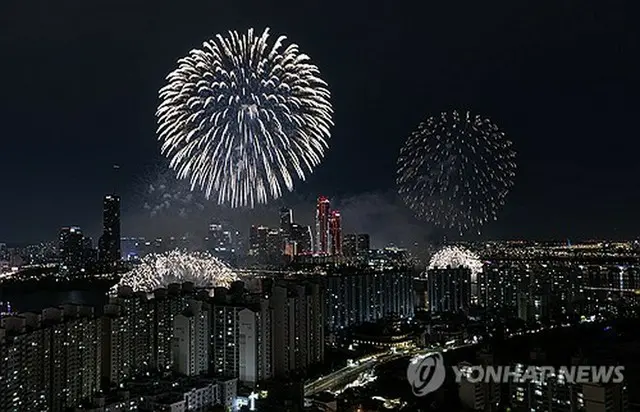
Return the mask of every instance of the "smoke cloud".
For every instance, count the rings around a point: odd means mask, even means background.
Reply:
[[[314,231],[315,207],[316,197],[307,197],[291,194],[277,201],[251,209],[233,209],[218,205],[214,201],[205,199],[199,192],[190,191],[187,183],[160,175],[155,181],[142,184],[129,203],[123,198],[122,230],[123,236],[130,236],[151,238],[173,236],[178,237],[187,235],[199,238],[205,237],[210,223],[218,222],[238,232],[243,237],[247,237],[250,225],[261,225],[277,227],[279,220],[279,208],[286,207],[292,209],[296,223],[311,226]],[[330,197],[332,208],[340,210],[342,218],[343,233],[366,233],[370,235],[372,248],[381,248],[393,245],[414,251],[425,250],[434,231],[427,225],[414,218],[411,212],[393,192],[378,192],[339,197]]]

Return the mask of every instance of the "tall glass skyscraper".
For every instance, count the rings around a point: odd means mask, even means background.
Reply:
[[[113,195],[105,195],[103,202],[103,233],[100,239],[99,252],[99,259],[105,263],[115,263],[121,259],[121,255],[120,240],[121,236],[120,211],[120,197]]]
[[[324,196],[320,196],[317,201],[316,220],[316,245],[315,243],[316,252],[320,254],[329,254],[329,230],[330,208],[330,202],[328,198]]]

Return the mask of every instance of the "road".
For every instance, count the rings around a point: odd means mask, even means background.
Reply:
[[[342,389],[347,384],[354,381],[359,375],[372,369],[377,366],[399,359],[435,352],[440,352],[458,349],[464,347],[472,346],[472,343],[444,348],[440,347],[420,348],[395,352],[384,352],[368,356],[355,361],[353,365],[345,367],[305,385],[304,391],[306,397],[310,397],[319,393],[330,390]]]
[[[404,357],[409,355],[402,353],[396,353],[387,352],[367,357],[357,361],[353,365],[345,367],[305,385],[305,397],[312,396],[321,392],[333,389],[356,379],[360,374],[369,370],[376,366]]]
[[[407,357],[413,357],[435,352],[446,352],[476,345],[478,343],[466,343],[454,346],[440,347],[417,348],[396,352],[383,352],[365,357],[355,361],[353,365],[347,366],[307,384],[304,387],[305,397],[309,397],[325,391],[341,389],[346,385],[356,380],[359,375],[372,369],[373,368],[395,360]],[[549,327],[512,333],[507,336],[508,339],[523,335],[539,333],[546,329],[566,328],[572,326],[569,324]]]

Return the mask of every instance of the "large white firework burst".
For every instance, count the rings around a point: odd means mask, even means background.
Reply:
[[[468,249],[458,246],[445,246],[433,255],[429,262],[428,269],[436,269],[457,268],[462,267],[470,269],[472,282],[476,282],[478,273],[482,273],[483,265],[478,255]]]
[[[238,280],[238,276],[230,267],[210,254],[203,252],[185,252],[178,250],[168,252],[149,255],[142,259],[142,262],[124,275],[118,284],[113,287],[114,292],[119,286],[129,286],[135,291],[145,291],[150,292],[159,288],[165,288],[172,283],[192,282],[195,287],[203,288],[224,287],[229,287],[232,282]]]
[[[428,119],[420,124],[417,130],[411,134],[401,151],[398,161],[397,181],[399,193],[408,205],[418,216],[443,228],[456,229],[462,234],[472,228],[478,228],[488,221],[497,219],[497,212],[504,203],[505,197],[513,185],[516,170],[515,155],[512,144],[491,120],[467,112],[452,111]]]
[[[157,113],[162,153],[170,159],[170,165],[181,179],[187,179],[192,190],[198,188],[204,191],[207,198],[216,198],[218,203],[235,207],[252,206],[280,197],[285,189],[292,191],[295,177],[304,180],[321,161],[328,146],[333,113],[328,86],[320,77],[318,68],[310,62],[310,58],[301,52],[296,44],[285,45],[286,37],[281,36],[271,43],[268,28],[259,36],[251,29],[242,34],[232,31],[226,37],[219,35],[177,62],[179,67],[167,77],[168,84],[159,91],[161,101]]]

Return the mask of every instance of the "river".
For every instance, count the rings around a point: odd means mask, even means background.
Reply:
[[[96,313],[101,313],[103,305],[107,303],[106,290],[100,289],[95,289],[91,290],[73,290],[67,291],[43,290],[27,292],[19,292],[15,291],[3,293],[0,301],[9,302],[11,307],[11,312],[39,312],[48,307],[56,307],[68,303],[94,306]]]

